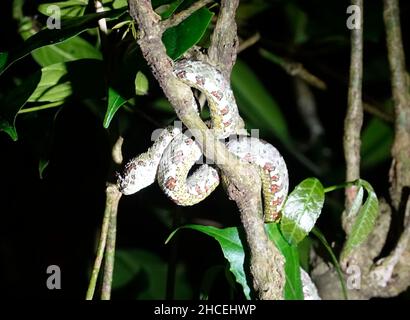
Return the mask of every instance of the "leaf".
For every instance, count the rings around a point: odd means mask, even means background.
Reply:
[[[102,60],[102,55],[100,51],[93,46],[87,41],[83,39],[79,36],[76,36],[61,43],[40,48],[32,52],[32,55],[35,61],[42,66],[46,66],[62,62],[72,61],[82,59],[95,59]]]
[[[136,95],[144,95],[148,94],[149,83],[147,77],[142,72],[138,71],[136,75],[135,82],[135,89]]]
[[[293,37],[293,43],[299,45],[304,43],[307,41],[308,37],[306,33],[307,28],[307,23],[308,19],[306,14],[300,7],[293,3],[290,3],[285,6],[285,9],[289,22],[288,26],[292,29]]]
[[[17,140],[17,132],[15,126],[15,120],[18,113],[27,102],[55,102],[62,101],[73,94],[77,97],[82,98],[100,98],[104,96],[104,86],[102,62],[98,60],[88,59],[84,59],[65,63],[61,63],[45,67],[26,79],[18,86],[12,90],[4,97],[0,101],[1,108],[0,109],[0,131],[4,131],[10,135],[13,140]],[[37,109],[41,108],[40,104]],[[87,86],[83,85],[87,82]]]
[[[48,166],[49,164],[49,160],[44,159],[40,159],[39,162],[38,168],[39,172],[39,175],[40,179],[43,179],[43,175],[44,171]]]
[[[121,97],[114,89],[110,88],[109,87],[108,96],[108,105],[103,124],[104,128],[108,128],[113,117],[119,108],[127,102],[124,98]]]
[[[354,222],[351,230],[346,241],[342,250],[341,257],[341,261],[345,261],[357,247],[361,245],[368,237],[374,228],[376,223],[379,212],[379,208],[377,196],[374,191],[371,185],[367,181],[360,179],[357,184],[365,188],[368,194],[367,198],[364,204],[360,209]]]
[[[182,56],[187,50],[200,41],[206,30],[214,14],[206,8],[201,8],[195,12],[190,16],[178,25],[165,31],[162,38],[163,43],[166,47],[168,56],[175,60]]]
[[[245,260],[245,255],[242,242],[239,233],[238,228],[234,227],[221,229],[210,226],[194,225],[187,225],[174,230],[165,242],[167,243],[179,229],[187,228],[199,231],[212,237],[217,240],[223,252],[224,256],[228,261],[230,265],[230,270],[235,277],[236,281],[242,286],[246,298],[250,300],[250,289],[247,282],[246,272],[244,268]],[[271,225],[266,225],[266,230],[270,238],[275,244],[284,256],[286,260],[285,271],[286,275],[285,298],[294,299],[303,299],[303,294],[301,290],[300,271],[297,248],[288,244],[282,236],[275,223]]]
[[[270,224],[265,224],[265,228],[269,237],[280,251],[285,258],[285,273],[286,277],[285,292],[285,300],[304,300],[301,278],[300,270],[299,255],[297,247],[286,242],[279,230],[278,223],[268,223]]]
[[[282,211],[282,218],[280,224],[282,233],[289,243],[296,245],[302,240],[304,239],[314,226],[321,212],[324,201],[324,188],[318,179],[314,178],[309,178],[304,180],[291,192],[286,201],[284,209]]]
[[[83,17],[62,19],[61,23],[62,29],[45,29],[40,31],[29,38],[19,47],[9,53],[8,63],[4,65],[2,69],[0,69],[0,74],[4,72],[9,67],[14,63],[29,54],[34,50],[45,46],[55,44],[66,40],[75,36],[88,29],[95,27],[99,19],[103,18],[110,19],[115,19],[122,15],[125,11],[125,9],[119,9],[115,10],[107,11],[104,12],[85,15]]]
[[[136,294],[135,299],[164,299],[165,295],[165,289],[167,273],[167,265],[159,256],[155,255],[150,252],[142,250],[121,250],[116,250],[114,272],[112,285],[114,290],[126,287],[132,289]],[[175,299],[187,299],[192,298],[192,291],[186,277],[186,272],[181,265],[177,265],[175,277]]]
[[[159,6],[155,9],[155,12],[160,15],[162,19],[166,19],[170,17],[181,4],[184,0],[177,0],[175,1],[171,1],[173,2],[167,1],[170,3],[163,4]]]
[[[97,69],[102,67],[102,61],[91,59],[84,59],[65,63],[59,63],[47,66],[41,69],[41,80],[28,100],[30,102],[52,102],[64,100],[73,94],[75,94],[79,97],[92,98],[97,98],[102,97],[101,91],[103,84],[103,71]],[[84,87],[84,83],[88,83],[86,87]]]
[[[364,168],[370,168],[375,166],[391,158],[391,154],[390,152],[394,137],[394,131],[392,127],[379,119],[373,118],[364,129],[362,133],[361,154],[361,160],[362,158],[361,166]]]
[[[233,69],[231,77],[232,85],[233,90],[237,99],[240,110],[248,119],[260,127],[268,129],[284,144],[291,145],[291,142],[286,121],[278,105],[249,66],[242,61],[238,59]]]
[[[8,53],[6,52],[0,52],[0,70],[2,70],[7,63],[8,59]]]
[[[60,10],[60,15],[63,17],[78,17],[83,15],[85,11],[88,4],[88,0],[70,0],[66,1],[41,4],[38,6],[38,11],[43,14],[47,16],[54,14],[54,11],[52,11],[50,6],[57,6]]]
[[[113,8],[116,9],[123,8],[128,6],[128,1],[126,0],[114,0],[113,4]]]
[[[22,83],[18,85],[15,89],[11,91],[0,100],[0,131],[4,131],[11,137],[13,141],[17,141],[18,137],[17,132],[15,126],[15,120],[17,113],[26,103],[28,99],[37,86],[40,81],[41,73],[35,73],[28,78]]]
[[[221,229],[210,226],[194,225],[187,225],[177,229],[173,232],[171,234],[166,241],[166,244],[179,229],[191,229],[199,231],[212,237],[217,240],[223,252],[224,256],[228,261],[230,265],[230,270],[234,275],[237,282],[242,285],[246,299],[250,300],[250,289],[247,282],[244,266],[245,256],[241,240],[239,239],[238,229],[233,227],[229,228]]]

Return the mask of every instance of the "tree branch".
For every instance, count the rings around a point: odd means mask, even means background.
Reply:
[[[117,185],[111,184],[107,187],[107,204],[110,209],[110,214],[106,246],[105,250],[104,259],[104,274],[102,286],[101,299],[104,300],[109,300],[111,296],[111,292],[113,275],[115,255],[116,231],[116,225],[118,208],[118,204],[121,197],[122,193],[118,190]]]
[[[397,0],[384,0],[384,18],[386,31],[388,55],[391,73],[392,90],[395,108],[395,136],[392,150],[393,162],[391,167],[390,176],[391,188],[390,193],[394,207],[398,209],[401,201],[403,188],[410,187],[410,158],[409,154],[410,146],[410,99],[409,86],[405,63],[405,57],[403,48],[400,24],[399,4]],[[407,199],[402,200],[407,201]]]
[[[353,181],[360,178],[360,150],[361,140],[360,136],[363,120],[362,93],[363,57],[363,0],[352,0],[352,4],[359,7],[360,17],[360,26],[356,29],[352,29],[351,34],[351,58],[348,97],[348,108],[344,125],[344,152],[346,163],[346,181]],[[356,186],[346,188],[346,195],[345,210],[342,218],[344,230],[349,234],[351,222],[357,217],[346,216],[356,195]]]
[[[144,56],[168,99],[174,107],[176,113],[180,119],[194,135],[205,156],[217,164],[229,181],[230,197],[237,201],[251,254],[251,270],[254,280],[254,288],[261,299],[283,299],[283,291],[285,280],[283,267],[284,259],[275,246],[269,240],[264,231],[264,225],[261,213],[261,183],[256,170],[252,165],[245,164],[230,154],[226,148],[213,134],[207,127],[195,110],[191,107],[195,101],[190,87],[179,81],[173,74],[173,62],[166,54],[165,48],[161,40],[162,29],[159,24],[158,17],[152,9],[150,1],[146,0],[129,0],[130,14],[139,25],[141,33],[138,43]],[[220,14],[212,41],[210,61],[217,65],[228,79],[236,57],[237,40],[234,14],[239,1],[222,1]],[[209,149],[205,146],[213,146]],[[241,199],[238,195],[242,195]]]
[[[211,40],[211,44],[208,50],[208,55],[210,59],[221,71],[227,79],[230,79],[231,70],[236,60],[238,46],[239,44],[237,33],[237,28],[235,20],[235,16],[236,10],[239,4],[239,0],[221,0],[221,6],[217,22]]]

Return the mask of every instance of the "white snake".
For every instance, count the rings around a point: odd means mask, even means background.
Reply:
[[[169,198],[179,205],[186,206],[194,205],[207,197],[218,185],[220,181],[218,170],[207,164],[201,165],[193,174],[189,175],[189,171],[202,155],[199,145],[189,136],[182,132],[181,128],[169,127],[165,128],[148,151],[129,161],[125,167],[123,174],[118,177],[118,186],[121,192],[126,195],[133,194],[153,183],[156,178],[161,188]],[[240,133],[243,123],[238,111],[233,93],[228,82],[219,71],[205,62],[188,60],[184,60],[175,63],[174,72],[175,76],[188,85],[199,90],[205,94],[210,109],[212,128],[216,136],[221,139]],[[259,165],[262,182],[264,201],[264,218],[266,222],[276,221],[280,218],[279,213],[288,192],[288,174],[285,162],[279,152],[271,144],[256,138],[245,136],[241,136],[226,143],[228,150],[237,156],[243,161]],[[197,105],[193,104],[192,108],[197,109]]]

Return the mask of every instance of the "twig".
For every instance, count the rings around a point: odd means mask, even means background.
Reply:
[[[348,106],[344,124],[344,154],[346,162],[346,181],[353,181],[360,178],[360,150],[361,140],[360,136],[363,120],[362,93],[363,57],[363,0],[352,0],[352,4],[358,6],[360,23],[359,27],[351,30],[351,57],[348,96]],[[342,218],[344,229],[348,234],[350,229],[351,219],[355,219],[355,217],[347,217],[347,213],[356,195],[356,186],[346,187],[346,195],[345,210]]]
[[[115,247],[116,218],[119,201],[122,195],[119,191],[116,185],[109,183],[106,189],[106,202],[100,237],[95,260],[89,285],[86,295],[86,300],[92,300],[93,298],[101,266],[104,254],[106,255],[106,260],[104,270],[104,281],[107,287],[107,281],[112,281],[112,270],[114,269],[109,266],[113,263],[113,259],[115,251],[112,250],[113,246]],[[121,149],[123,141],[123,137],[119,136],[112,149],[112,156],[114,163],[121,164],[122,160],[122,153]],[[110,295],[111,287],[110,283],[104,292],[104,284],[103,287],[103,291],[102,298]],[[107,258],[112,260],[107,266]],[[111,251],[107,255],[106,248]],[[111,279],[109,279],[110,275],[108,274],[111,272]],[[105,269],[111,269],[110,272]]]
[[[261,48],[259,52],[263,57],[278,65],[284,69],[289,75],[299,77],[310,85],[321,90],[326,90],[327,88],[326,83],[314,75],[306,69],[304,67],[301,63],[293,61],[287,58],[281,57],[266,50]]]
[[[362,102],[363,109],[370,114],[371,114],[386,122],[393,123],[394,123],[394,116],[391,115],[382,111],[377,107],[371,104],[366,102]]]
[[[88,289],[86,295],[86,300],[92,300],[94,295],[96,285],[99,273],[101,266],[106,244],[108,229],[110,221],[111,209],[111,203],[112,201],[107,190],[106,195],[107,193],[106,204],[104,214],[99,242],[96,256]]]
[[[213,1],[214,0],[198,0],[188,8],[174,15],[170,18],[161,22],[160,24],[162,31],[164,31],[179,24],[195,12]]]
[[[104,257],[104,272],[102,288],[101,299],[104,300],[109,300],[111,295],[112,280],[114,267],[115,254],[116,232],[116,225],[118,208],[118,204],[122,194],[118,189],[116,185],[110,184],[107,188],[106,192],[107,196],[107,205],[110,209],[110,214],[108,230],[107,239]]]
[[[211,38],[211,43],[208,52],[208,56],[213,63],[217,65],[227,79],[230,78],[231,71],[236,59],[238,46],[239,44],[237,33],[237,28],[235,20],[235,13],[239,4],[239,0],[222,0],[217,22]]]
[[[230,182],[231,195],[232,199],[235,192],[238,196],[236,200],[241,213],[241,217],[246,233],[251,255],[251,270],[254,280],[254,287],[261,299],[283,299],[283,291],[285,280],[283,267],[284,259],[265,233],[261,212],[261,184],[256,168],[250,165],[243,163],[231,155],[223,144],[219,141],[215,137],[192,107],[196,103],[191,89],[176,78],[173,74],[173,61],[167,56],[165,48],[161,40],[162,29],[159,25],[158,17],[153,10],[150,1],[144,0],[129,0],[130,14],[139,25],[142,35],[138,42],[145,58],[152,69],[153,73],[180,119],[194,135],[206,157],[215,162]],[[234,18],[238,0],[223,0],[209,53],[210,59],[214,64],[219,66],[221,71],[228,79],[236,56],[237,43],[236,26]],[[204,148],[204,146],[214,146],[211,148]]]
[[[260,40],[260,33],[258,32],[256,33],[247,39],[241,42],[240,43],[238,48],[237,53],[239,53],[243,51],[252,46]]]

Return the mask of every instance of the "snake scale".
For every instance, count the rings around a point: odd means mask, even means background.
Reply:
[[[266,222],[276,221],[280,218],[279,214],[288,192],[288,171],[284,160],[276,148],[270,144],[260,139],[239,134],[243,125],[230,84],[216,68],[205,62],[190,60],[183,60],[175,63],[174,70],[174,75],[183,82],[191,87],[199,90],[206,96],[210,112],[212,128],[216,137],[220,139],[231,138],[226,143],[227,149],[242,161],[254,164],[259,167],[262,184],[264,203],[264,218]],[[157,179],[159,185],[166,195],[177,204],[183,206],[188,206],[196,204],[203,200],[213,192],[220,182],[219,171],[209,164],[203,164],[190,175],[190,170],[197,161],[202,158],[202,153],[198,144],[180,128],[170,126],[164,129],[148,150],[129,161],[125,167],[123,173],[119,175],[117,183],[121,192],[126,195],[132,194],[152,184]],[[193,104],[192,108],[197,109],[197,105]],[[231,139],[234,134],[235,138]]]

